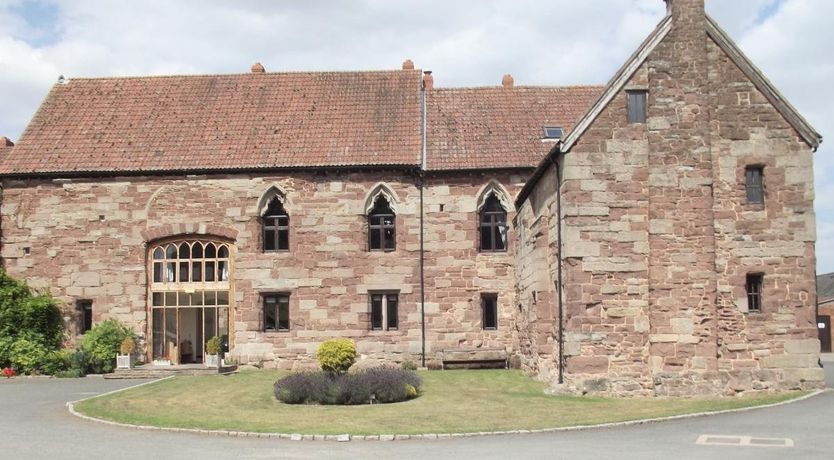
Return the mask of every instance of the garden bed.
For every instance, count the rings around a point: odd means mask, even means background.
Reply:
[[[277,401],[273,394],[273,382],[287,373],[276,371],[245,371],[235,375],[179,377],[114,394],[87,400],[76,404],[76,410],[89,416],[130,424],[199,429],[314,434],[355,434],[359,435],[441,433],[523,430],[606,423],[753,406],[774,403],[797,397],[801,393],[732,398],[665,399],[625,399],[555,396],[544,395],[544,384],[531,380],[518,371],[504,370],[460,371],[419,372],[423,382],[423,396],[403,403],[354,406],[289,405]]]

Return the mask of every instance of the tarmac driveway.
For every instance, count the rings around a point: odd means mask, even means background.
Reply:
[[[318,442],[218,437],[179,433],[152,432],[93,423],[69,415],[65,402],[127,386],[136,385],[137,381],[105,380],[97,376],[83,379],[17,378],[0,382],[0,458],[17,459],[183,459],[348,458],[429,458],[433,460],[469,458],[492,459],[525,458],[570,458],[699,459],[703,458],[750,459],[790,458],[827,459],[834,458],[834,437],[829,433],[834,424],[834,391],[801,402],[767,409],[628,427],[530,435],[474,437],[425,441],[419,440],[384,442]],[[826,375],[830,386],[834,386],[834,359],[827,358]],[[722,442],[730,445],[704,445]]]

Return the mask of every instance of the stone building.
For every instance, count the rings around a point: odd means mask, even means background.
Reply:
[[[227,339],[230,354],[241,360],[291,368],[310,360],[319,342],[331,337],[353,337],[363,358],[439,363],[450,350],[498,350],[532,373],[574,392],[632,395],[718,393],[820,386],[813,312],[814,236],[812,154],[822,139],[704,13],[703,0],[673,0],[668,15],[607,86],[517,87],[508,74],[496,88],[434,88],[431,72],[416,70],[409,60],[397,71],[267,73],[259,63],[244,75],[64,79],[54,86],[17,144],[0,152],[2,261],[6,271],[61,298],[74,333],[79,334],[101,319],[115,317],[133,326],[143,338],[149,361],[200,362],[205,341],[214,334]]]

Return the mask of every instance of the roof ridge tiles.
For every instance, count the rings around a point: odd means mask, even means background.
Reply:
[[[313,70],[283,71],[276,72],[272,71],[254,74],[250,72],[232,73],[179,74],[147,75],[122,75],[100,76],[67,76],[66,79],[68,84],[75,80],[94,81],[111,80],[150,79],[198,78],[227,77],[250,77],[261,78],[265,76],[290,75],[302,75],[306,74],[310,75],[333,74],[370,74],[393,73],[412,73],[422,75],[422,70],[418,69],[376,69],[374,70],[325,70],[317,71]]]

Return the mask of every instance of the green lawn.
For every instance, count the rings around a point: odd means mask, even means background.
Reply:
[[[744,407],[777,402],[797,397],[800,393],[724,399],[625,399],[555,396],[544,395],[544,384],[531,380],[518,371],[494,370],[473,371],[439,371],[421,372],[424,381],[422,397],[407,402],[368,406],[336,406],[288,405],[278,402],[272,394],[272,382],[286,373],[275,371],[245,371],[235,375],[179,377],[114,394],[84,401],[76,405],[76,410],[86,415],[132,424],[240,431],[316,434],[352,434],[361,435],[469,432],[532,429],[594,424]]]

